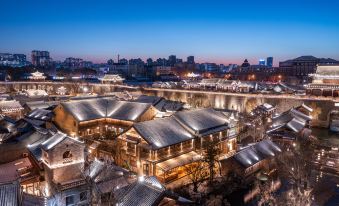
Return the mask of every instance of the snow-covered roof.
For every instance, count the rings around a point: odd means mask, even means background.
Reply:
[[[26,116],[31,119],[41,120],[46,121],[51,119],[53,114],[53,112],[49,110],[43,109],[34,109],[34,110],[27,114]]]
[[[302,108],[311,113],[312,111],[313,113],[313,109],[312,108],[308,106],[303,103],[300,107],[301,108]],[[299,108],[299,107],[298,106],[298,108]]]
[[[73,138],[69,137],[65,134],[59,131],[45,141],[41,143],[41,148],[46,151],[47,151],[53,148],[60,143],[67,139],[72,141],[74,143],[83,144],[83,143]]]
[[[116,189],[117,188],[121,188],[128,185],[128,182],[127,182],[129,171],[113,164],[108,164],[104,162],[102,162],[98,160],[94,160],[86,169],[84,174],[92,179],[93,179],[97,189],[102,193],[106,193]]]
[[[167,99],[163,99],[160,101],[155,105],[154,106],[158,111],[167,112],[175,112],[180,110],[183,109],[184,105],[184,103],[176,101],[166,100]]]
[[[293,108],[289,110],[280,114],[280,115],[273,117],[272,122],[272,128],[266,132],[270,133],[285,126],[289,129],[295,132],[300,132],[305,126],[307,122],[308,121],[312,120],[312,117],[303,113],[296,109]]]
[[[119,76],[120,75],[112,74],[105,74],[103,78],[100,79],[103,81],[108,81],[117,82],[121,82],[125,79]]]
[[[175,113],[172,117],[157,119],[133,124],[134,128],[145,141],[154,149],[158,149],[183,142],[193,139],[198,136],[204,136],[228,129],[228,125],[229,119],[221,112],[217,111],[213,109],[199,109],[197,110],[187,111]]]
[[[232,158],[245,168],[247,168],[257,163],[258,162],[270,157],[272,157],[281,152],[281,150],[278,145],[277,145],[270,140],[264,140],[260,142],[259,142],[254,145],[247,147],[235,154]]]
[[[228,128],[228,118],[220,112],[215,110],[211,108],[206,108],[208,109],[198,109],[189,111],[185,111],[177,112],[177,113],[173,115],[179,123],[192,132],[192,133],[197,134],[204,136],[213,133],[224,130]]]
[[[157,149],[165,147],[189,140],[195,138],[183,127],[172,117],[167,117],[169,118],[157,119],[134,124],[134,127],[139,134],[151,145],[153,149]]]
[[[21,105],[20,102],[19,102],[15,100],[3,100],[1,101],[0,102],[0,108],[1,112],[7,113],[8,112],[13,112],[20,111],[24,109]]]
[[[44,73],[42,73],[38,71],[31,73],[31,75],[35,77],[40,77],[44,76]]]
[[[35,136],[36,141],[32,142],[28,145],[27,146],[28,149],[33,156],[37,162],[40,162],[42,155],[41,144],[47,140],[52,136],[50,135],[52,134],[48,133],[45,134],[38,131],[37,131],[30,135]]]
[[[41,144],[41,148],[46,151],[50,150],[51,149],[61,142],[68,137],[67,136],[67,135],[63,133],[59,132],[55,134],[51,137],[42,143]]]
[[[151,104],[159,111],[167,112],[172,111],[178,111],[182,109],[184,104],[184,103],[181,102],[168,100],[161,97],[153,96],[141,95],[135,100],[136,102],[149,103]]]
[[[262,105],[265,109],[269,110],[273,108],[273,106],[271,104],[265,103]]]
[[[58,105],[61,102],[57,101],[47,101],[49,102],[43,101],[33,101],[31,102],[27,102],[25,103],[30,110],[33,110],[38,108],[39,109],[46,109],[50,107]]]
[[[30,97],[37,97],[48,96],[48,94],[45,90],[37,89],[28,89],[24,91],[27,96]]]
[[[149,206],[158,205],[158,204],[164,197],[166,189],[165,188],[156,178],[157,177],[150,176],[152,177],[143,177],[141,178],[137,181],[127,186],[117,190],[114,192],[116,199],[116,201],[117,205],[122,206],[141,206],[139,205]]]
[[[94,98],[92,99],[88,99],[65,102],[61,103],[61,105],[79,121],[86,121],[103,118],[109,118],[128,121],[135,121],[151,107],[151,104],[134,102],[123,101],[119,101],[112,98]]]
[[[316,75],[320,75],[325,77],[326,76],[339,76],[339,65],[318,65],[316,69]]]

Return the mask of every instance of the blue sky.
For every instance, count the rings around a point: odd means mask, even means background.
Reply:
[[[208,1],[174,0],[170,1],[156,0],[148,0],[94,1],[87,0],[69,1],[59,0],[55,1],[25,0],[0,0],[0,52],[24,53],[29,54],[32,49],[49,50],[53,59],[62,60],[69,56],[80,57],[97,62],[103,62],[110,58],[116,58],[118,53],[122,57],[130,58],[135,57],[148,58],[167,57],[172,54],[176,54],[180,58],[185,58],[190,55],[194,55],[199,62],[240,63],[247,57],[251,63],[256,63],[259,58],[270,56],[275,57],[275,62],[303,55],[312,55],[320,57],[330,57],[339,59],[339,1],[319,0],[249,1]]]

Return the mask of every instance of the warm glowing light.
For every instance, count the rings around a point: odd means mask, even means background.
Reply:
[[[145,179],[144,176],[139,176],[138,179],[139,182],[144,182]]]

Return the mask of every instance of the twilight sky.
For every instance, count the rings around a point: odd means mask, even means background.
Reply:
[[[21,53],[29,54],[33,49],[50,51],[52,59],[63,60],[66,56],[79,57],[96,62],[104,62],[109,58],[116,60],[118,54],[124,58],[140,57],[144,59],[148,57],[155,59],[159,57],[167,57],[172,54],[176,54],[178,58],[185,58],[190,55],[194,55],[197,62],[240,63],[247,57],[253,65],[257,63],[258,59],[273,55],[276,66],[278,61],[305,55],[313,55],[319,57],[331,57],[339,60],[339,1],[333,0],[250,0],[246,1],[236,0],[211,0],[207,1],[193,0],[121,0],[117,1],[83,0],[0,0],[0,52]]]

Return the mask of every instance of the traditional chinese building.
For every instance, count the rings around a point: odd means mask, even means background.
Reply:
[[[23,112],[24,108],[21,106],[20,102],[19,102],[15,100],[4,100],[0,101],[0,114],[3,115],[8,116],[14,119],[19,119],[23,116]]]
[[[222,160],[221,161],[222,170],[223,174],[227,175],[230,171],[235,172],[241,176],[245,177],[249,177],[250,175],[255,173],[262,169],[268,171],[272,169],[270,162],[270,160],[276,156],[281,150],[278,145],[274,143],[270,140],[264,140],[252,145],[247,147],[241,150],[234,155],[230,158]]]
[[[38,71],[31,73],[31,76],[27,77],[32,81],[44,81],[46,78],[46,76],[44,75],[45,74]]]
[[[39,89],[28,89],[24,91],[23,91],[25,95],[29,97],[30,98],[36,98],[47,97],[48,95],[48,94],[45,90]]]
[[[316,72],[312,74],[310,74],[310,76],[313,80],[311,84],[306,85],[306,89],[307,94],[311,95],[322,96],[326,96],[339,97],[339,65],[321,65],[321,64],[316,67]]]
[[[170,205],[192,205],[195,203],[172,192],[168,192],[165,186],[154,176],[149,177],[141,177],[136,181],[124,187],[118,189],[114,191],[114,195],[115,199],[113,203],[120,206],[138,206],[143,205],[152,206],[163,205],[161,206]]]
[[[91,98],[93,99],[73,100],[75,101],[64,102],[60,103],[54,110],[55,114],[54,122],[58,127],[71,136],[89,137],[98,136],[109,133],[116,135],[121,133],[132,126],[133,123],[145,121],[153,119],[156,114],[156,109],[151,104],[135,102],[122,101],[116,100],[113,98]]]
[[[68,137],[65,133],[57,132],[46,140],[40,143],[36,148],[41,150],[41,160],[44,169],[45,179],[43,191],[44,191],[44,195],[48,200],[48,205],[65,205],[88,204],[89,198],[88,200],[89,192],[85,179],[86,177],[84,173],[85,167],[85,145],[81,142],[73,138]]]
[[[235,153],[236,146],[237,125],[235,121],[226,117],[223,113],[212,109],[200,109],[198,110],[179,112],[170,117],[143,122],[134,124],[132,128],[127,131],[118,138],[122,141],[122,149],[118,163],[126,166],[131,170],[136,172],[140,175],[153,175],[158,177],[161,181],[166,182],[185,176],[184,166],[201,159],[203,152],[206,140],[217,140],[220,151],[219,158],[226,158]]]
[[[284,112],[273,117],[271,126],[266,133],[272,137],[278,138],[281,140],[296,140],[300,136],[305,137],[309,137],[312,131],[309,129],[312,118],[311,113],[314,110],[303,103],[302,105],[291,109]]]
[[[102,83],[105,84],[122,84],[124,80],[125,79],[121,77],[121,76],[113,74],[105,74],[105,75],[101,80]]]

